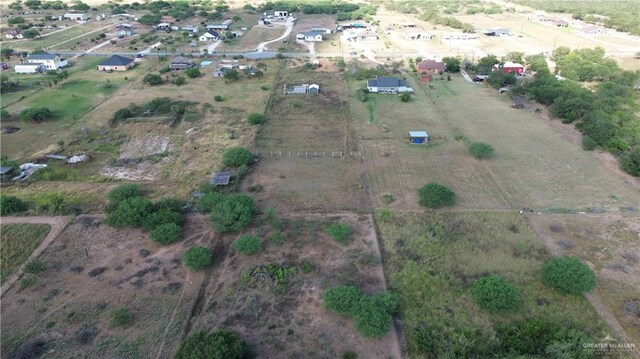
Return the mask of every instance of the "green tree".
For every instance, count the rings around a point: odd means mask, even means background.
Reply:
[[[24,23],[26,22],[24,18],[22,17],[12,17],[7,20],[8,25],[14,25]]]
[[[81,11],[85,11],[90,10],[90,8],[87,4],[80,1],[76,1],[74,5],[71,7],[75,10]]]
[[[405,92],[400,95],[401,102],[409,102],[411,98],[411,95],[407,92]]]
[[[10,59],[12,54],[14,54],[14,50],[10,48],[4,48],[0,49],[0,54],[3,58],[8,59]]]
[[[468,150],[474,157],[478,159],[482,159],[491,158],[494,154],[495,150],[490,144],[482,142],[474,142],[469,145]]]
[[[226,71],[224,75],[224,77],[225,81],[230,82],[235,82],[239,80],[239,72],[235,70],[231,69],[233,70]]]
[[[390,331],[392,324],[392,319],[391,315],[395,312],[397,305],[397,299],[391,293],[381,293],[374,296],[363,296],[360,300],[355,310],[356,328],[363,336],[370,337],[380,337],[386,335]]]
[[[23,31],[22,34],[24,38],[30,39],[34,38],[39,37],[40,33],[37,29],[28,29],[30,30]]]
[[[233,246],[234,250],[241,253],[249,255],[256,254],[262,251],[263,247],[263,243],[261,239],[255,236],[247,235],[243,235],[234,241]]]
[[[334,240],[342,244],[345,244],[349,242],[352,231],[352,229],[349,225],[341,223],[335,223],[330,225],[326,229],[326,233]]]
[[[445,65],[447,72],[453,73],[461,71],[460,70],[460,59],[456,57],[445,57],[442,59],[445,64]]]
[[[212,264],[213,258],[211,251],[204,247],[195,245],[188,248],[183,254],[183,261],[185,265],[189,268],[193,270],[200,270],[204,269],[208,267]]]
[[[152,203],[148,200],[142,197],[134,197],[125,199],[118,203],[111,212],[107,214],[105,221],[108,224],[114,227],[141,227],[145,219],[152,211]]]
[[[18,213],[26,211],[28,209],[28,205],[20,199],[14,196],[4,195],[0,194],[0,215],[4,216]]]
[[[522,64],[524,61],[524,52],[519,52],[513,51],[508,53],[503,57],[503,61],[509,61]]]
[[[181,238],[181,228],[178,224],[174,223],[165,223],[157,226],[151,231],[150,236],[151,240],[157,243],[164,245],[172,244]]]
[[[223,154],[223,162],[225,166],[232,167],[239,167],[243,165],[250,165],[252,157],[252,152],[245,148],[241,147],[230,147],[225,150]]]
[[[564,293],[577,295],[588,292],[594,288],[596,284],[596,277],[591,268],[575,257],[563,256],[565,257],[557,257],[550,260],[543,265],[542,272],[542,278],[544,283]]]
[[[126,199],[136,197],[141,197],[141,192],[137,184],[124,184],[116,187],[107,193],[107,198],[113,203],[118,203]]]
[[[435,209],[444,206],[452,206],[455,202],[455,194],[452,190],[447,187],[437,183],[432,182],[418,189],[418,202],[420,206]]]
[[[168,223],[177,224],[175,225],[180,226],[183,222],[184,218],[182,214],[178,212],[167,209],[161,209],[153,212],[149,214],[143,219],[142,224],[143,228],[147,231],[152,231],[160,225]]]
[[[499,59],[494,55],[490,54],[478,60],[478,64],[476,68],[476,73],[481,75],[485,75],[491,73],[491,72],[493,65],[500,63]]]
[[[159,74],[148,74],[143,77],[143,82],[144,82],[151,86],[161,85],[164,82],[162,78]]]
[[[177,353],[174,358],[175,359],[245,359],[249,358],[249,351],[247,345],[243,342],[238,334],[234,332],[225,330],[218,330],[213,332],[200,331],[188,337],[180,346]]]
[[[636,177],[640,177],[640,146],[633,149],[622,155],[621,160],[621,168],[626,172]]]
[[[15,171],[18,167],[19,166],[18,162],[14,160],[10,160],[7,155],[1,155],[0,158],[0,167],[11,167],[11,171]]]
[[[49,108],[45,107],[34,107],[25,109],[21,112],[19,116],[22,121],[30,121],[35,123],[39,123],[53,118],[53,113]]]
[[[225,196],[218,192],[209,192],[199,199],[197,203],[196,202],[196,207],[198,211],[207,213],[212,211],[213,208],[224,200]]]
[[[190,68],[185,70],[185,75],[190,78],[196,78],[200,76],[201,74],[200,70],[196,67],[192,67]]]
[[[488,276],[476,280],[471,289],[470,294],[476,303],[482,307],[491,311],[507,311],[517,309],[520,304],[520,294],[513,284],[506,282],[503,278],[496,276]]]
[[[266,118],[263,114],[259,113],[252,113],[248,116],[248,120],[250,124],[255,125],[263,124],[266,120]]]
[[[256,208],[252,198],[246,195],[235,193],[228,195],[220,202],[214,205],[214,206],[211,210],[210,219],[215,231],[222,233],[227,232],[239,231],[247,227],[254,215]]]

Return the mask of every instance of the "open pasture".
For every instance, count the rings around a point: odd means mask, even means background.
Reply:
[[[256,141],[256,150],[261,156],[261,163],[258,169],[245,183],[247,189],[255,191],[258,201],[264,200],[270,206],[276,206],[292,210],[329,210],[360,209],[366,206],[367,201],[362,180],[362,169],[359,156],[348,156],[352,152],[357,151],[351,128],[348,104],[345,100],[346,90],[341,74],[308,69],[301,66],[282,69],[266,109],[267,122],[259,130]],[[319,95],[301,94],[283,95],[283,85],[290,86],[314,83],[321,85]],[[331,152],[347,154],[343,159],[339,154],[331,158]]]
[[[554,130],[541,115],[511,108],[508,96],[499,97],[491,89],[470,83],[454,75],[451,81],[442,80],[432,81],[430,85],[420,83],[412,77],[408,80],[415,91],[410,102],[402,103],[396,95],[369,94],[369,102],[362,103],[355,96],[355,89],[363,87],[364,81],[349,80],[351,105],[356,131],[360,141],[370,184],[378,206],[382,205],[380,199],[385,194],[390,194],[396,199],[390,206],[396,208],[417,209],[416,190],[425,184],[434,181],[447,185],[456,192],[457,200],[455,209],[503,209],[528,207],[538,211],[559,209],[614,208],[637,205],[638,192],[601,166],[596,158]],[[468,153],[465,144],[469,142],[480,141],[490,143],[495,149],[494,159],[477,160]],[[408,131],[428,131],[433,140],[427,145],[408,144]]]

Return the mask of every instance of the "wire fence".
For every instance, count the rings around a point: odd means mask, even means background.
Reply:
[[[263,156],[267,155],[271,157],[283,158],[336,158],[357,157],[361,157],[361,151],[352,151],[348,152],[342,151],[270,151],[260,154]]]

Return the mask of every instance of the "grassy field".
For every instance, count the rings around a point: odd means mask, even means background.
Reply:
[[[482,347],[495,336],[497,325],[511,323],[529,318],[544,318],[585,331],[595,338],[602,338],[609,331],[583,297],[563,295],[541,284],[538,272],[543,262],[550,257],[542,243],[528,228],[521,215],[510,212],[480,212],[403,214],[379,210],[377,217],[385,268],[389,287],[400,295],[400,312],[403,330],[411,358],[424,358],[417,347],[414,329],[421,324],[444,325],[449,331],[467,334],[467,342],[473,347]],[[516,285],[522,299],[521,307],[512,313],[494,314],[481,309],[469,296],[469,289],[477,278],[496,274]]]
[[[342,74],[305,69],[301,66],[294,67],[288,66],[281,73],[275,86],[266,111],[267,123],[260,128],[256,141],[256,150],[263,155],[259,170],[246,181],[247,189],[260,189],[257,198],[266,202],[270,205],[292,210],[321,210],[360,209],[367,204],[362,179],[362,169],[359,157],[331,158],[331,152],[340,152],[347,153],[356,150],[356,145],[351,132],[348,105],[343,99],[346,95]],[[285,84],[291,86],[303,83],[316,83],[320,85],[320,92],[317,96],[303,95],[284,95],[282,89]],[[320,156],[314,156],[314,152],[319,152]],[[298,158],[298,151],[303,154]],[[326,151],[328,157],[323,156]]]
[[[86,22],[84,24],[66,29],[57,33],[28,41],[21,41],[18,43],[8,43],[7,46],[16,50],[25,51],[31,51],[38,48],[43,49],[48,48],[62,50],[72,49],[77,42],[82,42],[93,37],[96,37],[99,32],[89,33],[98,30],[102,28],[102,23],[96,22]],[[70,41],[69,40],[79,37],[80,38]],[[76,23],[70,24],[72,27]]]
[[[259,43],[271,40],[277,38],[283,34],[285,30],[285,27],[276,25],[269,27],[262,25],[256,25],[247,30],[239,39],[235,40],[228,44],[222,43],[215,50],[226,51],[250,51],[255,50]],[[277,50],[278,44],[272,44],[271,46],[277,45],[277,47],[271,50]]]
[[[33,251],[45,237],[50,230],[50,226],[46,224],[4,224],[0,226],[1,238],[1,255],[0,260],[1,266],[0,279],[0,283],[4,283],[5,279],[12,275],[25,261]]]
[[[371,187],[377,199],[386,194],[391,194],[396,200],[391,207],[417,209],[415,190],[425,184],[435,180],[453,188],[457,195],[456,209],[502,209],[527,207],[539,210],[552,210],[560,208],[579,209],[595,207],[612,208],[637,205],[638,192],[604,169],[592,155],[566,139],[546,123],[540,115],[511,108],[509,97],[497,95],[494,90],[466,82],[461,78],[453,76],[451,81],[434,81],[428,86],[410,78],[410,85],[416,90],[410,102],[403,104],[397,96],[371,94],[375,102],[362,103],[355,96],[355,90],[363,86],[365,81],[349,80],[351,110],[353,114],[357,135],[360,140]],[[477,160],[468,154],[464,140],[488,142],[495,148],[495,158],[488,160]],[[434,140],[428,146],[408,144],[407,137],[410,130],[426,130]]]

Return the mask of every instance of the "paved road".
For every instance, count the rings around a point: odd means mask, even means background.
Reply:
[[[263,52],[265,49],[266,45],[279,41],[280,41],[288,37],[292,30],[295,21],[293,17],[288,17],[285,25],[286,29],[283,35],[276,39],[261,43],[260,43],[256,49],[256,52]],[[274,24],[277,25],[281,25],[279,24]]]

